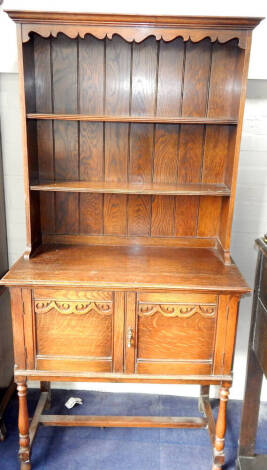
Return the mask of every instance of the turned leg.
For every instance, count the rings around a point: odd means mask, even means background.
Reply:
[[[19,437],[19,450],[20,470],[31,470],[30,457],[30,449],[29,426],[29,421],[26,394],[27,396],[27,387],[26,382],[18,382],[17,386],[19,401],[19,415],[18,419]]]
[[[220,470],[225,460],[224,449],[225,443],[226,421],[226,413],[228,397],[229,393],[229,389],[223,386],[220,390],[220,402],[218,416],[216,426],[216,432],[214,446],[214,455],[213,466],[212,470]]]
[[[49,410],[51,406],[51,389],[50,382],[46,382],[42,381],[41,380],[40,385],[41,392],[48,392],[48,396],[44,410]]]

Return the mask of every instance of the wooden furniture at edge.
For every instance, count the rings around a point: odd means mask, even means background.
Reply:
[[[237,463],[237,470],[262,470],[267,468],[267,455],[255,455],[254,451],[257,431],[260,402],[262,382],[263,376],[267,377],[267,235],[256,241],[259,252],[256,271],[251,323],[247,365],[247,371],[245,391],[242,414]]]
[[[11,294],[15,349],[15,375],[20,403],[19,420],[21,469],[30,469],[30,449],[39,424],[61,426],[115,426],[208,427],[214,452],[213,469],[220,469],[224,462],[224,438],[226,427],[226,406],[232,378],[231,374],[239,300],[249,289],[230,256],[230,240],[240,142],[252,29],[259,23],[260,18],[159,17],[8,11],[9,16],[17,23],[24,152],[27,229],[27,250],[0,283],[9,287]],[[43,411],[50,399],[49,382],[58,380],[200,384],[201,388],[200,404],[203,418],[87,416],[44,415]],[[41,397],[30,427],[26,402],[27,378],[41,381]],[[220,406],[216,427],[209,403],[209,387],[212,383],[220,385]]]

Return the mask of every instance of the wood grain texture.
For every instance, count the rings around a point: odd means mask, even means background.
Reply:
[[[124,339],[124,348],[125,354],[124,371],[127,373],[134,373],[135,371],[136,354],[137,346],[137,341],[136,318],[136,292],[127,292],[126,295],[126,311]],[[132,332],[132,337],[129,344],[129,336],[128,338],[129,331]]]
[[[78,245],[89,246],[93,245],[100,246],[111,246],[134,247],[138,245],[142,247],[189,248],[212,248],[218,251],[218,256],[222,259],[222,254],[218,244],[218,239],[209,237],[208,238],[192,237],[180,237],[140,236],[114,235],[105,235],[105,238],[101,235],[67,234],[51,234],[43,233],[43,242],[46,247],[51,245],[64,246],[71,246]]]
[[[58,360],[54,358],[46,358],[38,357],[36,361],[37,365],[37,369],[41,371],[48,371],[52,370],[61,372],[61,374],[67,371],[75,372],[79,373],[84,372],[92,372],[97,371],[98,373],[102,373],[111,372],[112,368],[112,360],[79,360],[64,358]]]
[[[234,17],[225,17],[181,16],[177,17],[169,16],[127,15],[101,14],[47,12],[44,16],[43,12],[31,12],[8,10],[9,16],[18,23],[23,23],[22,28],[22,41],[25,42],[29,41],[29,33],[33,30],[39,34],[46,37],[52,34],[56,37],[59,32],[64,32],[68,37],[76,38],[78,33],[82,38],[87,34],[91,34],[101,39],[107,36],[110,38],[117,34],[121,35],[125,40],[130,42],[134,41],[139,42],[143,40],[152,34],[158,39],[162,38],[166,41],[171,41],[177,37],[181,37],[185,40],[191,39],[194,42],[198,42],[208,36],[212,41],[226,42],[234,38],[238,38],[238,46],[244,49],[247,45],[247,31],[252,29],[259,24],[262,18]],[[31,23],[38,23],[34,25]]]
[[[113,372],[123,372],[124,364],[124,326],[125,304],[125,292],[114,292],[114,309],[115,313],[114,317],[113,336]]]
[[[117,36],[114,40],[106,42],[106,75],[105,82],[106,86],[105,97],[105,111],[109,114],[124,114],[129,115],[130,105],[130,75],[131,53],[131,46]],[[105,181],[119,181],[123,182],[127,181],[129,144],[128,138],[129,130],[129,125],[125,123],[107,123],[105,126]]]
[[[23,464],[29,462],[30,454],[30,449],[29,426],[29,419],[27,403],[26,394],[27,396],[27,390],[26,379],[17,383],[17,388],[19,404],[18,422],[19,438],[19,452],[18,456],[21,463],[21,467],[23,470]]]
[[[126,220],[126,213],[127,203],[126,196],[122,195],[112,194],[114,195],[105,195],[104,200],[104,234],[121,235],[126,234],[127,227]]]
[[[237,117],[238,109],[238,103],[240,98],[241,86],[241,80],[242,72],[239,68],[238,63],[242,58],[242,53],[235,45],[235,41],[232,41],[224,45],[214,44],[213,47],[212,62],[210,84],[210,90],[208,116],[212,117],[216,116]]]
[[[48,313],[36,313],[36,323],[37,351],[38,355],[47,356],[46,359],[50,356],[57,356],[58,361],[66,359],[72,356],[73,360],[78,360],[80,356],[82,360],[88,360],[94,358],[105,358],[107,359],[112,357],[112,315],[101,314],[93,310],[86,314],[81,315],[73,313],[69,315],[63,314],[52,308]]]
[[[69,123],[57,121],[54,125],[55,153],[55,177],[59,179],[70,179],[74,177],[75,174],[77,179],[79,175],[78,154],[78,144],[77,139],[78,133],[77,124],[68,122]],[[78,233],[79,229],[79,217],[78,194],[58,193],[55,197],[55,219],[56,233]]]
[[[190,125],[182,125],[180,130],[178,156],[178,177],[177,179],[178,183],[187,184],[198,183],[201,181],[203,160],[203,153],[205,134],[205,130],[204,126]]]
[[[179,38],[168,44],[162,41],[160,42],[159,47],[158,72],[157,99],[157,116],[162,116],[160,115],[176,117],[181,114],[181,107],[183,83],[184,78],[183,75],[184,49],[184,42]]]
[[[49,121],[37,121],[37,142],[38,162],[39,182],[49,181],[53,181],[55,176],[54,173],[54,144],[53,127],[53,123]]]
[[[82,193],[84,194],[80,194],[80,233],[93,235],[99,234],[103,234],[103,210],[104,202],[103,195],[94,193],[90,194],[86,194]]]
[[[195,196],[191,197],[184,196],[180,196],[175,198],[175,236],[178,237],[195,236],[197,228],[197,220],[199,208],[199,197]]]
[[[229,297],[225,295],[221,295],[219,298],[217,318],[216,333],[215,345],[214,358],[214,362],[213,373],[215,374],[222,373],[224,365],[225,340],[226,339],[227,329],[228,307]]]
[[[56,193],[55,209],[55,213],[56,223],[55,222],[56,233],[62,234],[69,233],[79,233],[79,214],[78,195],[69,193]]]
[[[78,38],[79,58],[78,69],[79,77],[78,81],[79,89],[79,113],[100,114],[104,112],[104,72],[105,66],[104,62],[105,46],[104,42],[88,36],[83,39]]]
[[[158,56],[158,45],[154,38],[149,38],[139,45],[134,43],[133,47],[132,68],[132,90],[131,113],[134,115],[155,115],[156,97],[156,84],[157,78]]]
[[[175,201],[173,196],[153,196],[152,201],[152,210],[151,233],[152,236],[173,236],[174,232],[174,221],[173,217],[174,211],[174,203]]]
[[[38,36],[34,36],[34,57],[35,77],[36,99],[36,113],[49,113],[53,112],[52,101],[52,94],[51,71],[51,40],[42,38]]]
[[[205,293],[187,292],[179,292],[175,291],[171,292],[143,292],[143,291],[139,293],[138,298],[140,304],[145,303],[158,303],[160,297],[160,302],[167,303],[185,303],[189,304],[192,303],[196,303],[199,305],[206,304],[210,304],[217,305],[217,296],[213,294],[209,293]]]
[[[54,123],[55,154],[55,178],[60,180],[65,180],[78,179],[79,175],[78,154],[78,130],[77,123],[73,122],[62,122],[58,121]]]
[[[24,97],[25,111],[30,112],[36,112],[36,86],[35,82],[34,55],[34,45],[32,41],[23,46],[21,58],[18,59],[22,61],[24,81]],[[19,45],[21,46],[21,42]]]
[[[217,292],[248,293],[250,289],[234,264],[225,266],[216,250],[212,248],[181,248],[137,245],[127,246],[120,245],[117,238],[117,246],[97,245],[82,246],[68,245],[46,245],[39,250],[37,255],[29,261],[24,260],[22,256],[0,282],[0,285],[48,286],[53,287],[72,286],[88,288],[97,285],[102,288],[123,288],[131,291],[142,287],[146,290],[155,290],[162,289],[167,291],[174,290],[182,291]],[[90,259],[90,266],[87,265]]]
[[[56,212],[56,205],[55,203],[56,195],[52,193],[46,192],[44,192],[40,194],[40,212],[42,235],[49,233],[55,233],[56,231],[56,218],[55,214]]]
[[[136,372],[139,374],[149,374],[153,375],[158,372],[164,377],[172,374],[177,375],[181,374],[182,375],[187,376],[198,375],[201,379],[201,375],[210,374],[211,370],[211,364],[207,363],[196,363],[180,362],[166,363],[159,361],[152,362],[146,361],[148,362],[138,362],[136,368]]]
[[[134,23],[137,25],[141,24],[158,25],[163,23],[166,28],[175,25],[186,25],[190,27],[198,25],[203,27],[212,26],[216,29],[222,28],[231,30],[234,27],[254,28],[258,25],[262,18],[256,17],[240,17],[236,16],[232,17],[210,16],[206,17],[202,16],[170,16],[166,15],[162,16],[137,15],[121,14],[108,14],[73,12],[48,12],[38,11],[16,10],[6,10],[11,19],[16,22],[26,24],[38,21],[42,23],[56,21],[62,25],[67,23],[73,25],[77,23],[82,24],[92,23],[97,24],[101,23],[105,25],[111,21],[121,26],[125,24],[131,25]]]
[[[27,368],[34,369],[35,365],[35,353],[36,349],[34,332],[35,330],[35,325],[34,318],[32,314],[32,293],[31,289],[22,289],[21,294],[22,294],[22,298],[24,309],[24,332],[25,342],[26,356]]]
[[[74,41],[60,34],[57,38],[52,41],[52,57],[53,69],[52,73],[53,81],[53,95],[54,111],[57,112],[66,113],[77,112],[77,41]]]
[[[22,370],[20,369],[16,371],[16,378],[24,378],[27,374],[32,380],[47,381],[80,382],[100,382],[117,383],[119,381],[123,383],[168,383],[176,384],[215,385],[219,385],[222,383],[230,387],[232,383],[232,376],[214,375],[203,374],[201,375],[183,375],[185,374],[172,375],[130,374],[110,372],[111,373],[105,372],[100,373],[98,372],[81,372],[77,373],[73,371],[65,371],[64,374],[60,371],[51,370],[46,371],[42,370]]]
[[[38,36],[34,38],[34,60],[35,72],[36,94],[36,112],[53,112],[51,69],[51,40],[42,38]],[[47,180],[53,181],[55,177],[54,166],[54,146],[53,125],[52,121],[40,121],[37,121],[37,130],[38,173],[40,182]],[[41,228],[42,232],[52,233],[55,232],[55,194],[44,194],[40,196],[40,210]]]
[[[36,162],[37,150],[37,146],[36,133],[30,130],[36,131],[36,127],[32,128],[26,120],[26,115],[27,107],[34,110],[36,107],[34,78],[33,59],[33,50],[32,45],[24,47],[21,40],[21,27],[17,27],[18,62],[18,68],[20,76],[19,86],[21,114],[22,118],[22,141],[24,176],[25,199],[26,217],[26,246],[25,257],[29,257],[31,253],[36,247],[40,245],[42,236],[41,231],[39,208],[39,198],[34,197],[29,190],[29,184],[37,168]],[[37,174],[34,175],[37,179]]]
[[[250,51],[252,36],[251,38],[251,32],[248,36],[248,46],[241,60],[242,68],[241,91],[239,99],[238,116],[238,125],[236,130],[235,139],[233,139],[235,143],[231,142],[231,147],[233,154],[231,185],[232,191],[231,196],[229,199],[229,204],[224,206],[224,210],[222,219],[223,225],[220,235],[221,242],[225,253],[225,262],[229,264],[231,262],[229,252],[230,254],[231,233],[235,198],[237,179],[238,165],[240,148],[243,118],[245,105],[246,95],[247,79],[249,63]]]
[[[128,165],[129,144],[128,139],[128,135],[129,131],[128,124],[122,123],[110,123],[105,125],[105,181],[110,182],[121,182],[125,183],[127,181]]]
[[[183,99],[182,112],[183,116],[206,116],[207,99],[209,86],[209,80],[211,56],[211,46],[209,40],[204,40],[197,44],[190,42],[186,43],[185,48],[185,65],[184,76]]]
[[[129,115],[130,96],[130,78],[131,56],[131,46],[119,37],[115,37],[112,41],[108,40],[106,42],[106,85],[105,108],[105,112],[108,114],[122,114]]]
[[[166,183],[171,184],[177,182],[177,164],[178,166],[177,158],[178,136],[178,130],[177,126],[173,125],[161,125],[157,124],[155,128],[155,144],[154,157],[153,180],[156,183]]]
[[[137,183],[97,182],[79,181],[57,181],[48,183],[32,184],[30,189],[34,191],[57,192],[99,193],[122,194],[132,194],[136,195],[140,194],[149,195],[155,194],[162,195],[193,195],[231,196],[230,190],[226,185],[222,184],[188,183],[184,184],[144,183],[145,184]]]
[[[239,298],[232,296],[229,300],[229,304],[228,306],[229,310],[227,324],[227,333],[225,343],[224,371],[226,374],[232,371],[233,361],[233,357],[235,344],[237,327],[238,316],[239,306]]]
[[[218,415],[216,425],[216,430],[214,448],[214,464],[215,470],[218,463],[223,464],[225,459],[224,450],[225,442],[224,444],[225,439],[226,425],[226,411],[229,393],[229,388],[223,387],[220,390],[220,402]]]
[[[170,318],[163,316],[160,312],[149,316],[144,315],[138,318],[138,335],[137,358],[146,360],[177,361],[187,361],[185,360],[195,361],[212,360],[215,326],[215,318],[202,318],[198,313],[189,318]],[[158,300],[159,304],[167,307],[170,309],[176,304],[161,304],[159,294]]]
[[[233,126],[237,124],[237,119],[229,118],[212,118],[208,117],[176,116],[162,116],[158,115],[154,116],[146,115],[137,116],[133,115],[129,116],[121,115],[95,114],[78,113],[72,113],[68,114],[64,113],[27,113],[27,119],[52,120],[88,121],[89,122],[121,122],[144,123],[154,123],[177,124],[196,124],[233,125]]]
[[[153,161],[153,126],[150,124],[131,124],[130,131],[130,149],[129,162],[128,179],[130,183],[141,183],[139,184],[149,183],[152,181]]]
[[[219,183],[224,182],[225,169],[228,159],[232,158],[231,154],[229,155],[229,127],[215,126],[211,127],[207,126],[206,130],[205,147],[203,160],[202,181],[205,183]]]
[[[136,427],[169,428],[201,428],[206,426],[207,422],[205,418],[183,417],[172,417],[150,416],[87,416],[79,415],[74,416],[68,415],[41,415],[41,423],[46,426],[75,426],[110,427],[124,427],[129,428]]]
[[[149,236],[151,227],[151,197],[147,196],[139,195],[130,195],[128,198],[127,216],[128,228],[128,236]]]
[[[15,366],[22,369],[26,368],[25,341],[24,327],[23,314],[24,316],[23,308],[22,297],[21,289],[16,287],[11,289],[10,290],[11,305],[12,321],[13,334],[14,346],[14,362]]]
[[[78,300],[103,301],[113,301],[113,293],[109,291],[96,291],[81,289],[62,289],[46,288],[42,288],[37,288],[33,289],[33,298],[36,300],[41,300],[54,299],[63,301],[66,300],[75,300],[80,301]]]
[[[215,198],[211,196],[201,197],[200,200],[198,220],[198,236],[207,237],[212,236],[214,237],[218,235],[221,206],[221,198]]]
[[[80,157],[79,166],[79,175],[81,181],[104,181],[104,169],[105,165],[104,158],[104,144],[103,140],[104,136],[104,132],[103,123],[80,122],[79,150]]]

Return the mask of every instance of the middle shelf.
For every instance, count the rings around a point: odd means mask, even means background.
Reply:
[[[137,183],[109,182],[98,182],[76,181],[54,181],[56,182],[36,183],[30,185],[30,189],[34,191],[73,192],[98,193],[131,194],[164,195],[193,195],[216,196],[230,196],[231,192],[229,188],[224,184],[204,184],[206,183],[178,184],[146,183],[145,184]]]
[[[190,124],[223,125],[236,125],[238,121],[236,118],[226,117],[211,117],[205,116],[201,117],[195,116],[169,116],[147,115],[136,116],[132,115],[92,115],[77,113],[68,114],[58,113],[27,113],[27,119],[48,120],[78,121],[105,122],[147,123],[164,124]]]

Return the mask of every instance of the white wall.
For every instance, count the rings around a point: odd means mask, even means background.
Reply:
[[[254,240],[267,231],[267,80],[249,80],[248,91],[241,149],[237,196],[232,239],[232,254],[243,274],[251,286],[253,286],[256,257],[257,253],[254,247]],[[9,260],[11,265],[21,255],[25,248],[25,223],[22,157],[18,89],[18,77],[16,73],[0,73],[0,106],[6,200],[7,224],[9,251]],[[212,2],[201,1],[201,7],[195,10],[173,8],[169,8],[172,2],[164,1],[164,11],[151,2],[142,2],[146,5],[141,8],[141,2],[136,1],[134,10],[130,11],[130,6],[114,1],[112,5],[112,11],[133,12],[186,14],[187,13],[243,15],[264,15],[263,11],[267,6],[267,2],[253,2],[254,9],[244,5],[239,2],[224,2],[224,9],[219,11],[215,4],[211,9]],[[234,380],[231,397],[242,399],[245,376],[246,357],[251,301],[251,297],[242,300],[240,310],[234,371]],[[199,392],[192,386],[116,384],[76,384],[77,388],[94,388],[100,390],[136,391],[188,395],[195,395]],[[39,1],[10,1],[4,2],[4,8],[44,9]],[[46,9],[62,9],[62,2],[47,0],[45,4]],[[71,2],[64,2],[65,11],[69,3],[71,8],[84,9],[79,6],[88,2],[76,1],[75,6]],[[101,1],[97,4],[97,11],[109,11],[109,8],[100,7],[109,3]],[[261,79],[264,74],[261,68],[255,67],[255,75]],[[266,398],[267,387],[264,383],[263,394]],[[11,44],[12,32],[7,43]],[[14,72],[16,67],[11,67],[10,71]],[[196,6],[200,2],[190,2]],[[61,387],[67,384],[56,384]],[[262,4],[264,8],[260,11]]]

